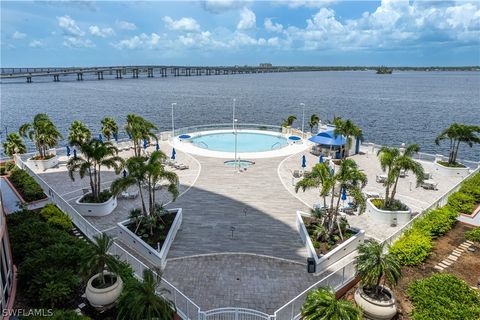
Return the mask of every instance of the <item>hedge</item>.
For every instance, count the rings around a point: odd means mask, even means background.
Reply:
[[[390,247],[390,252],[393,256],[397,258],[401,265],[410,266],[414,266],[419,264],[425,260],[431,252],[433,248],[432,244],[431,237],[428,233],[425,233],[420,230],[416,228],[411,228],[413,229],[408,230],[405,234]]]
[[[71,220],[69,216],[52,204],[47,204],[40,212],[40,214],[47,222],[51,224],[67,231],[73,228],[73,225]]]
[[[459,213],[470,214],[472,213],[475,208],[477,204],[477,202],[474,196],[458,191],[449,196],[447,206],[452,210]]]
[[[465,232],[465,237],[466,239],[480,244],[480,227],[477,227],[469,231]]]
[[[421,232],[430,235],[433,239],[444,234],[449,231],[456,222],[457,214],[448,207],[443,207],[438,209],[431,211],[425,214],[422,218],[417,220],[414,224],[413,228],[420,230]]]
[[[412,282],[407,289],[407,295],[414,305],[414,309],[412,315],[412,320],[476,320],[480,319],[480,295],[468,286],[468,284],[454,276],[449,274],[443,274],[437,273],[430,277]]]
[[[38,184],[27,172],[18,168],[14,168],[11,172],[8,178],[22,197],[26,202],[31,202],[39,200],[46,198],[42,188]]]

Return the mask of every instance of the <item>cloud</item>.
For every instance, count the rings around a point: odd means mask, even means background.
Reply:
[[[178,20],[173,20],[170,16],[166,16],[162,19],[168,29],[172,30],[181,31],[199,31],[200,27],[196,20],[192,18],[188,17],[184,17]]]
[[[283,31],[283,25],[278,23],[274,23],[271,18],[266,18],[264,21],[264,26],[267,31],[272,32],[277,32],[279,33]]]
[[[180,35],[177,40],[180,45],[191,48],[214,49],[220,48],[224,48],[227,46],[223,42],[213,39],[212,33],[208,31],[196,33],[188,33],[185,35]]]
[[[286,4],[291,8],[307,7],[308,8],[320,8],[325,7],[334,3],[338,2],[338,0],[288,0],[286,1],[279,1]]]
[[[27,35],[24,33],[17,31],[16,31],[12,34],[12,38],[16,40],[20,40],[25,38]]]
[[[88,48],[95,47],[95,45],[91,40],[70,36],[65,36],[64,39],[63,44],[65,47],[74,48]]]
[[[122,40],[112,44],[115,48],[120,49],[151,49],[159,47],[162,37],[156,33],[152,33],[148,35],[144,33],[141,33],[130,38]]]
[[[115,24],[116,24],[117,28],[121,29],[122,30],[134,30],[138,27],[135,24],[127,21],[121,21],[117,20]]]
[[[37,40],[32,40],[29,44],[28,46],[33,48],[37,48],[45,46],[43,45],[45,44],[41,41]]]
[[[95,1],[83,0],[61,0],[47,1],[43,0],[41,1],[34,1],[37,3],[42,4],[59,7],[71,8],[85,10],[91,11],[95,11],[97,10],[96,3]]]
[[[109,27],[101,28],[95,25],[89,27],[90,34],[92,34],[92,35],[104,38],[115,35],[115,33],[113,29]]]
[[[75,22],[76,21],[69,17],[71,16],[65,15],[66,16],[57,17],[58,24],[59,26],[63,31],[66,35],[77,36],[83,36],[85,33],[78,26]]]
[[[241,18],[237,25],[237,29],[241,30],[245,30],[254,28],[256,25],[256,17],[255,13],[251,10],[245,7],[244,7],[240,13],[240,18]]]
[[[216,14],[223,13],[223,12],[239,8],[245,6],[245,2],[250,2],[250,0],[239,1],[231,0],[209,0],[205,1],[202,1],[202,5],[205,10]]]

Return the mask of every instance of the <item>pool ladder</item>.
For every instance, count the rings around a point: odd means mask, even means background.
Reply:
[[[279,142],[274,143],[271,147],[271,150],[279,148],[281,146],[281,143]],[[279,147],[274,147],[278,145]]]
[[[209,148],[208,144],[204,143],[206,142],[201,141],[199,142],[197,143],[199,144],[201,144],[204,145],[208,150]]]

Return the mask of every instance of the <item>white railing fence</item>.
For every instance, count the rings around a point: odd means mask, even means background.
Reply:
[[[272,316],[262,312],[244,308],[219,308],[203,312],[203,320],[268,320],[273,319]]]

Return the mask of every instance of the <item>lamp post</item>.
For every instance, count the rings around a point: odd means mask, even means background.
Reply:
[[[305,105],[304,103],[300,103],[300,104],[302,107],[302,138],[304,138],[304,128],[305,112]]]
[[[174,106],[176,106],[176,103],[175,102],[171,104],[171,112],[172,128],[172,139],[173,139],[175,135],[174,122]]]
[[[233,121],[232,125],[234,131],[235,129],[235,112],[236,102],[236,98],[233,98],[233,114],[232,119]]]
[[[236,130],[237,119],[234,119],[234,123],[233,124],[234,128],[235,144],[234,142],[235,146],[234,150],[235,154],[235,172],[238,172],[237,167],[237,128]]]

